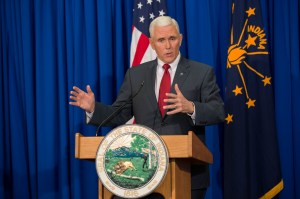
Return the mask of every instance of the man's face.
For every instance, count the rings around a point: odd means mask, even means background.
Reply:
[[[172,63],[176,58],[179,53],[179,49],[182,41],[182,36],[177,30],[174,25],[169,25],[167,26],[158,26],[154,28],[152,37],[150,39],[150,43],[153,49],[156,51],[157,57],[165,63],[168,64]]]

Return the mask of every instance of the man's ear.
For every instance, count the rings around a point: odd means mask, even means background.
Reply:
[[[181,46],[183,37],[181,33],[180,35],[180,45],[178,46]]]
[[[153,40],[150,36],[149,41],[150,45],[153,50],[154,50],[153,45]]]

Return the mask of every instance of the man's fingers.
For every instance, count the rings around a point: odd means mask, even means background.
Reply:
[[[182,95],[182,94],[179,88],[178,84],[175,84],[175,90],[177,94],[178,95]]]
[[[90,87],[90,85],[87,85],[86,88],[88,94],[93,93]]]
[[[165,101],[163,102],[170,103],[176,103],[179,101],[175,98],[167,98],[163,100]]]
[[[70,96],[70,99],[76,101],[77,101],[76,98],[76,96]]]
[[[71,95],[70,96],[69,98],[73,100],[75,99],[75,97]]]
[[[71,95],[76,97],[78,94],[77,92],[73,91],[70,92]]]
[[[170,104],[172,105],[166,105],[162,107],[166,110],[172,109],[176,109],[176,105],[174,104]]]
[[[73,86],[73,90],[77,92],[78,93],[82,92],[82,90],[75,86]]]
[[[175,114],[180,112],[182,111],[178,109],[174,109],[166,112],[168,114],[166,115],[170,115]]]
[[[176,98],[178,96],[176,94],[172,93],[166,93],[166,96],[169,98]]]
[[[76,102],[71,101],[70,103],[69,101],[69,104],[74,106],[78,106],[80,105]]]

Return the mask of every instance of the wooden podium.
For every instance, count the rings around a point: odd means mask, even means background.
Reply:
[[[169,166],[167,174],[163,181],[159,186],[154,192],[162,194],[166,199],[180,199],[184,198],[187,199],[191,198],[191,182],[190,167],[191,163],[196,164],[213,164],[213,157],[211,153],[199,138],[190,130],[187,135],[162,135],[161,137],[165,143],[168,149],[169,159]],[[76,133],[75,144],[75,157],[79,159],[88,160],[95,160],[97,151],[100,143],[104,137],[87,137],[83,136],[79,133]],[[112,198],[113,194],[106,189],[99,179],[99,190],[98,199],[108,199]]]

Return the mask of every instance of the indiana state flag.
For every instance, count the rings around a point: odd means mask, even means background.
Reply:
[[[278,194],[283,188],[283,182],[281,174],[275,122],[273,91],[273,83],[270,71],[269,54],[268,45],[269,41],[263,25],[262,15],[259,0],[233,0],[230,39],[230,45],[228,49],[226,87],[226,116],[224,140],[224,199],[243,199],[272,198]]]

